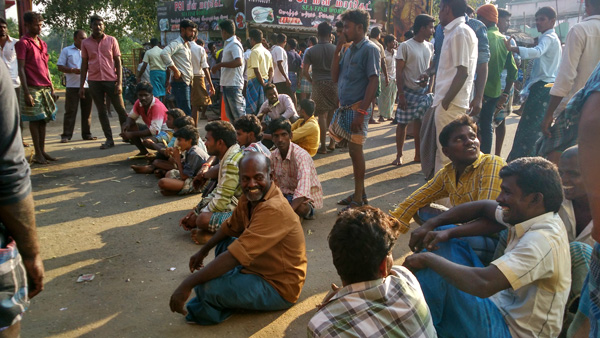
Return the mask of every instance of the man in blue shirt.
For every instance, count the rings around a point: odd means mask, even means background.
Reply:
[[[337,142],[344,140],[348,141],[350,156],[352,161],[355,186],[355,193],[337,203],[351,208],[362,206],[367,197],[364,188],[365,162],[363,150],[363,145],[367,139],[368,121],[372,114],[369,107],[375,96],[379,79],[381,56],[378,48],[365,37],[370,17],[366,10],[346,10],[341,17],[344,23],[343,34],[339,37],[340,41],[335,50],[331,68],[332,80],[338,83],[338,92],[340,107],[336,110],[329,128],[331,137]],[[341,57],[340,53],[347,40],[353,43]]]
[[[524,59],[535,59],[528,83],[522,91],[529,91],[528,98],[524,104],[523,113],[519,123],[511,151],[507,160],[511,161],[517,158],[535,156],[535,143],[541,135],[541,126],[550,97],[550,87],[545,87],[549,83],[553,83],[556,77],[561,58],[561,42],[554,29],[557,13],[552,7],[542,7],[535,14],[537,30],[542,34],[538,39],[538,45],[532,48],[520,47],[515,47],[510,44],[510,40],[504,40],[507,50],[519,54]]]

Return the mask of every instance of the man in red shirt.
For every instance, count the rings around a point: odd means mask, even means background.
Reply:
[[[82,42],[81,51],[82,60],[81,65],[80,98],[85,98],[85,91],[84,87],[86,76],[89,84],[89,90],[97,108],[101,125],[106,139],[105,143],[101,145],[100,149],[107,149],[115,146],[110,125],[110,121],[106,110],[104,98],[108,96],[119,116],[119,125],[123,125],[126,121],[127,116],[122,96],[122,72],[121,55],[118,43],[115,37],[104,34],[104,22],[103,18],[97,15],[90,16],[90,24],[92,31],[92,35]]]
[[[20,109],[22,121],[29,121],[30,128],[35,150],[34,163],[45,164],[56,159],[45,152],[46,123],[55,120],[56,108],[55,101],[59,98],[54,92],[48,68],[48,53],[46,43],[39,38],[44,18],[37,12],[26,12],[23,17],[26,33],[15,45],[18,62],[18,70],[22,88],[20,96]]]

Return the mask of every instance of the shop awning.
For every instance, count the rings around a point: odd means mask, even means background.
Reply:
[[[281,31],[288,31],[306,33],[316,33],[317,31],[317,27],[313,27],[297,26],[289,25],[267,24],[256,24],[252,23],[248,25],[253,28],[265,29]]]

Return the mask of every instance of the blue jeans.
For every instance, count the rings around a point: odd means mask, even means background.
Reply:
[[[500,311],[492,301],[487,298],[483,299],[461,291],[449,283],[442,277],[431,269],[426,269],[415,273],[417,277],[430,310],[436,331],[440,337],[471,337],[475,338],[484,337],[511,337],[508,327]],[[438,244],[439,248],[435,253],[457,264],[474,267],[484,267],[477,256],[466,242],[452,238],[450,241]]]
[[[178,81],[172,81],[171,84],[171,89],[173,96],[174,94],[176,104],[178,108],[182,109],[187,116],[191,116],[191,101],[190,96],[191,90],[191,86],[184,82]]]
[[[481,146],[480,148],[483,153],[487,154],[491,153],[493,137],[494,130],[492,125],[496,109],[496,105],[500,97],[494,98],[484,97],[484,102],[480,111],[478,124],[479,126],[479,132],[481,139]]]
[[[287,301],[280,296],[273,286],[257,275],[245,273],[241,273],[242,266],[238,266],[219,277],[211,280],[194,288],[196,296],[187,303],[187,313],[186,320],[195,322],[201,325],[209,325],[221,323],[233,314],[236,309],[267,311],[282,310],[290,308],[293,304]],[[227,248],[236,238],[230,238],[222,241],[215,247],[215,256],[225,252]]]
[[[246,103],[245,99],[242,94],[243,87],[233,86],[223,86],[222,89],[226,115],[229,120],[232,123],[246,113]]]

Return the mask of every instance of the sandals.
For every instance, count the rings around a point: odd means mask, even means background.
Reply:
[[[114,142],[107,142],[103,143],[100,147],[100,149],[107,149],[111,148],[115,146]]]
[[[365,205],[364,201],[363,203],[359,203],[354,201],[351,201],[347,206],[341,209],[338,213],[338,215],[340,215],[345,212],[351,209],[352,209],[364,206]]]
[[[352,194],[347,197],[337,202],[338,205],[342,205],[347,206],[354,202],[353,201],[354,194]],[[362,199],[362,204],[364,205],[368,205],[368,199],[366,194],[363,194]]]

